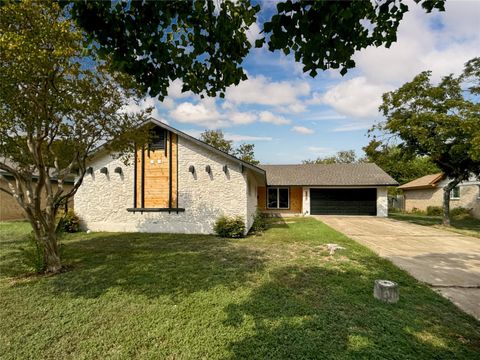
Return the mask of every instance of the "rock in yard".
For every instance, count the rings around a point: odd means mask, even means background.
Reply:
[[[330,255],[333,255],[337,249],[338,250],[345,249],[344,247],[340,246],[337,244],[326,244],[327,248],[329,251]]]
[[[374,296],[375,298],[388,303],[394,303],[398,302],[399,298],[399,289],[398,284],[392,281],[386,280],[375,280],[374,289]]]

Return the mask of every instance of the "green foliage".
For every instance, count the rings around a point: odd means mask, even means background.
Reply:
[[[428,206],[426,212],[427,215],[430,216],[440,216],[443,214],[443,210],[442,207],[438,206]]]
[[[235,149],[233,146],[233,141],[225,139],[224,133],[220,130],[206,130],[200,134],[200,140],[224,152],[234,156],[244,161],[254,165],[258,165],[259,161],[255,159],[254,150],[254,144],[242,144]]]
[[[377,140],[372,140],[367,146],[363,148],[367,160],[376,164],[401,184],[403,184],[423,176],[440,172],[439,168],[436,166],[428,156],[421,156],[409,153],[403,150],[401,146],[384,144]]]
[[[74,233],[80,231],[80,220],[75,213],[73,209],[69,209],[66,213],[64,212],[59,212],[57,215],[57,232],[62,233],[64,232],[69,233]]]
[[[241,65],[251,48],[247,35],[248,28],[257,21],[260,25],[263,37],[255,40],[255,47],[262,47],[265,43],[270,51],[280,51],[287,55],[292,53],[296,61],[304,64],[303,71],[313,76],[320,70],[341,68],[341,75],[356,65],[352,58],[355,52],[370,46],[389,46],[396,41],[397,29],[404,15],[409,9],[409,5],[399,1],[296,1],[286,0],[277,3],[276,10],[261,13],[271,13],[271,17],[264,20],[256,17],[261,8],[257,1],[246,0],[236,1],[195,0],[191,1],[62,1],[71,6],[73,16],[102,50],[112,56],[114,65],[117,69],[135,76],[141,86],[152,95],[166,96],[170,80],[182,79],[184,91],[190,90],[198,94],[204,92],[211,97],[220,92],[221,97],[227,87],[247,78]],[[444,11],[444,0],[416,0],[428,13],[434,9]]]
[[[35,236],[31,232],[27,237],[27,244],[24,246],[18,248],[20,252],[21,256],[21,261],[24,266],[30,271],[37,273],[41,273],[45,270],[44,251],[42,246],[40,242],[36,241]]]
[[[262,212],[258,210],[257,210],[255,214],[252,226],[250,230],[252,232],[257,233],[265,231],[267,228],[267,219],[266,215]]]
[[[267,360],[306,359],[383,359],[387,350],[391,359],[477,359],[480,346],[480,332],[478,322],[428,286],[356,242],[314,219],[296,218],[287,225],[273,225],[260,236],[231,240],[208,235],[133,233],[86,233],[68,234],[64,237],[65,260],[77,264],[60,276],[22,279],[14,265],[20,257],[17,248],[30,227],[24,223],[0,223],[0,326],[2,359],[137,359],[258,359]],[[374,300],[371,292],[374,279],[392,279],[401,284],[401,301],[393,307]],[[346,248],[330,258],[326,248],[327,243],[335,243]],[[21,228],[22,232],[13,232],[12,228]],[[433,221],[438,218],[423,217]]]
[[[244,237],[246,229],[245,224],[243,217],[239,216],[232,217],[224,216],[220,216],[216,221],[214,226],[214,230],[217,235],[226,238],[239,238]]]
[[[456,207],[450,210],[450,216],[458,220],[459,219],[464,219],[470,217],[471,217],[471,211],[472,210],[461,207]]]
[[[301,163],[308,164],[334,164],[338,163],[342,164],[355,163],[362,162],[364,159],[358,158],[354,150],[347,150],[345,151],[340,151],[335,154],[336,155],[324,157],[319,157],[314,160],[305,160]]]
[[[229,154],[232,154],[234,150],[233,147],[233,141],[225,139],[224,133],[220,130],[206,130],[200,134],[200,140],[216,148],[217,149]]]
[[[138,126],[149,116],[149,111],[131,112],[125,110],[128,104],[139,102],[140,94],[133,79],[128,75],[111,71],[108,56],[100,61],[94,49],[71,18],[68,12],[52,0],[44,1],[5,1],[0,8],[0,170],[10,173],[16,181],[10,181],[9,192],[19,200],[20,206],[30,214],[29,218],[37,236],[46,236],[47,241],[55,243],[54,229],[56,212],[76,191],[81,184],[86,170],[86,162],[93,149],[103,143],[108,149],[124,154],[133,148],[133,141],[144,139],[144,130]],[[57,272],[61,267],[59,257],[54,254],[44,257],[53,264],[46,264],[47,272]],[[67,190],[63,185],[74,171],[78,171],[78,178],[73,187]],[[42,249],[47,252],[55,252],[57,247],[53,244]],[[37,177],[33,186],[33,173]]]

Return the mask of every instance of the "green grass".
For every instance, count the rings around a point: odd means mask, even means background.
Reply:
[[[389,213],[389,217],[397,220],[404,221],[420,225],[429,226],[435,227],[471,236],[480,237],[480,220],[471,217],[461,218],[451,218],[451,227],[446,227],[442,226],[442,216],[431,216],[420,214]]]
[[[313,219],[293,219],[294,223],[275,224],[262,235],[238,240],[227,240],[209,236],[150,234],[81,233],[67,236],[63,241],[64,258],[70,266],[70,271],[51,277],[25,277],[17,248],[23,244],[29,225],[22,223],[1,223],[0,272],[0,359],[131,359],[395,359],[476,359],[480,350],[480,326],[478,322],[392,264],[355,242]],[[401,301],[394,305],[381,303],[372,297],[373,281],[381,278],[397,281],[401,289]],[[338,243],[346,248],[329,257],[325,243]]]

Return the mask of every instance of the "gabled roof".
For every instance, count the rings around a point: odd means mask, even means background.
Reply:
[[[399,184],[379,167],[373,163],[357,163],[353,164],[309,164],[287,165],[260,165],[260,167],[266,171],[267,180],[267,184],[271,186],[287,186],[291,185],[302,186],[395,186]]]
[[[209,150],[227,158],[238,163],[243,166],[263,175],[265,175],[265,170],[261,168],[244,161],[238,158],[220,150],[198,139],[172,127],[154,118],[150,118],[148,121],[173,133],[179,136],[187,139]]]
[[[443,173],[435,173],[437,174],[432,174],[421,177],[400,186],[398,188],[403,190],[416,189],[424,189],[433,188],[437,186],[438,184],[444,177]]]

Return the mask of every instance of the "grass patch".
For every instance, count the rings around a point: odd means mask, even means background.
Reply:
[[[419,225],[430,226],[463,234],[480,238],[480,220],[472,217],[469,217],[457,219],[453,217],[451,219],[451,227],[446,227],[442,225],[442,216],[430,216],[422,214],[389,213],[389,217],[396,220],[405,221]]]
[[[22,273],[17,251],[29,229],[26,223],[0,223],[1,244],[0,251],[0,359],[30,358],[56,359],[60,358],[171,359],[356,359],[360,358],[427,359],[477,358],[480,350],[480,324],[406,273],[362,246],[314,219],[295,218],[294,222],[273,224],[263,234],[235,240],[195,235],[84,233],[66,235],[63,241],[65,259],[71,267],[70,271],[51,277],[18,278]],[[400,282],[401,300],[396,306],[377,302],[372,295],[374,279],[385,278]],[[336,243],[346,248],[329,257],[326,243]]]

